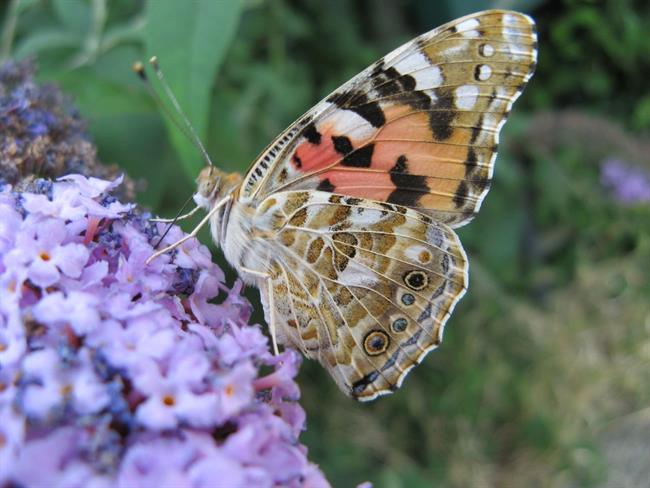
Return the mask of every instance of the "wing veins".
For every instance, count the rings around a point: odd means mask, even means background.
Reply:
[[[307,289],[306,289],[301,281],[294,275],[299,286],[300,286],[310,302],[311,302],[319,317],[323,328],[324,328],[330,345],[330,350],[338,369],[339,363],[334,349],[335,345],[330,334],[329,328],[322,314],[318,305]],[[345,379],[340,371],[338,371],[339,375],[343,380],[343,384],[349,387],[353,385],[348,385]],[[321,348],[319,347],[319,357],[321,352]],[[289,288],[289,283],[287,282],[288,290]],[[317,277],[318,277],[318,274],[314,273]],[[317,335],[319,329],[317,327]],[[320,347],[320,339],[319,342],[318,340]],[[306,268],[309,270],[311,268]]]
[[[290,303],[290,308],[293,319],[297,325],[297,329],[296,331],[302,345],[303,351],[308,351],[308,349],[300,331],[299,327],[300,327],[298,319],[295,311],[295,307],[293,295],[291,293],[287,293],[289,297]],[[285,285],[289,291],[289,281],[286,267],[283,265],[285,264],[280,262],[276,261],[282,272],[285,278]]]
[[[387,302],[393,305],[395,308],[404,312],[406,316],[419,326],[426,334],[428,331],[422,327],[419,321],[408,313],[400,306],[391,299],[371,288],[359,285],[349,285],[320,274],[314,270],[299,256],[292,250],[288,248],[284,248],[290,251],[294,258],[303,263],[303,265],[309,268],[318,277],[322,285],[322,278],[345,288],[357,288],[369,291],[377,295]],[[439,319],[435,318],[436,322],[442,324],[442,323]],[[428,334],[434,339],[435,339],[432,335]],[[423,311],[421,307],[418,308]],[[428,299],[426,303],[429,303]]]
[[[412,237],[399,234],[374,231],[354,231],[348,233],[362,233],[397,236],[406,239],[410,239],[422,244],[426,244],[431,247],[437,249],[442,253],[450,256],[456,258],[457,256],[449,252],[427,242]],[[326,236],[339,232],[347,232],[347,230],[329,232],[308,228],[306,227],[302,228],[291,226],[290,229]],[[348,245],[361,251],[365,251],[392,260],[400,262],[399,260],[387,255],[378,253],[358,246]],[[450,279],[439,273],[422,267],[422,269],[429,271],[433,274],[462,287],[465,288],[464,284],[452,279]],[[385,278],[391,279],[381,273],[373,271],[376,274]],[[336,242],[331,237],[327,237],[328,241],[332,243]],[[364,265],[358,261],[354,260],[354,258],[349,258],[369,269],[367,265]],[[390,279],[397,284],[400,283]],[[422,295],[417,294],[423,299]],[[345,253],[341,253],[345,256]],[[410,265],[412,263],[406,263]]]
[[[340,286],[347,287],[337,281],[330,279],[316,271],[311,267],[299,256],[289,248],[284,248],[290,251],[296,260],[303,263],[303,267],[314,274],[320,283],[321,287],[327,294],[331,302],[337,310],[339,315],[343,320],[348,328],[350,328],[347,321],[341,312],[331,294],[325,285],[323,278],[328,280]],[[316,309],[321,321],[322,325],[326,330],[327,335],[331,348],[331,352],[337,365],[339,365],[331,335],[327,323],[322,315],[318,306],[309,292],[299,280],[297,281]],[[362,356],[373,371],[377,371],[384,379],[386,383],[391,384],[381,371],[377,369],[367,357],[362,354]],[[357,348],[363,350],[352,332],[351,336]],[[354,369],[361,378],[363,375],[351,361],[351,365]],[[339,376],[343,377],[343,383],[352,389],[353,385],[348,385],[342,374]],[[340,337],[336,337],[340,341]]]

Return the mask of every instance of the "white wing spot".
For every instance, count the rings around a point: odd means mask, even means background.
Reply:
[[[420,51],[410,52],[392,65],[400,74],[412,76],[416,81],[416,90],[422,90],[436,88],[442,84],[443,80],[442,73],[440,67],[431,65],[431,61]]]
[[[519,24],[519,20],[517,16],[510,14],[505,14],[503,18],[503,24],[507,26],[515,26]]]
[[[430,65],[431,63],[425,55],[418,50],[409,53],[409,54],[398,61],[394,64],[394,68],[401,74],[409,74],[422,68]]]
[[[350,217],[350,221],[359,227],[366,227],[376,223],[380,221],[380,213],[376,210],[365,209],[362,213],[359,212],[360,209],[355,209]]]
[[[439,66],[432,66],[412,73],[411,74],[416,81],[416,90],[427,90],[436,88],[443,84],[443,77],[442,72]]]
[[[346,284],[346,286],[356,286],[372,288],[376,286],[377,282],[377,279],[375,274],[371,272],[365,267],[353,260],[351,260],[343,272],[339,274],[339,281]]]
[[[479,32],[475,29],[481,24],[477,19],[473,18],[474,19],[469,19],[464,21],[460,23],[456,26],[456,30],[466,37],[479,37]]]
[[[518,16],[511,14],[505,14],[503,20],[502,35],[508,43],[505,47],[514,62],[523,62],[528,57],[529,49],[522,41],[521,33],[523,26],[520,24]]]
[[[484,81],[488,80],[491,76],[492,72],[492,70],[489,65],[483,65],[479,66],[479,70],[478,77],[480,81]]]
[[[455,92],[455,103],[457,107],[462,110],[471,110],[474,106],[476,104],[479,93],[479,88],[475,85],[462,85],[457,88]]]
[[[480,46],[479,51],[480,54],[485,57],[490,57],[494,55],[495,51],[494,47],[492,45],[488,44],[484,44]]]
[[[325,127],[332,127],[335,133],[340,134],[344,134],[350,138],[353,142],[365,140],[371,137],[377,130],[365,119],[354,112],[347,110],[341,110],[333,109],[330,114],[321,121],[319,125]]]
[[[407,248],[405,252],[405,256],[414,263],[428,264],[431,259],[431,251],[427,247],[419,245],[412,245]],[[442,240],[442,234],[440,240]]]

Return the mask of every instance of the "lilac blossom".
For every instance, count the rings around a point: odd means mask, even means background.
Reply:
[[[627,204],[645,203],[650,202],[650,172],[644,170],[640,168],[632,166],[620,160],[614,159],[608,159],[601,164],[601,184],[611,192],[615,199],[622,203]]]
[[[241,294],[241,283],[226,287],[223,272],[214,264],[206,247],[194,240],[146,265],[163,225],[152,223],[133,206],[108,197],[120,182],[70,174],[52,183],[45,181],[31,187],[42,192],[17,191],[7,184],[0,191],[0,485],[88,487],[123,486],[269,487],[274,486],[329,486],[319,469],[307,460],[307,449],[298,442],[306,417],[298,402],[301,393],[294,380],[301,358],[293,349],[274,357],[259,326],[247,325],[252,307]],[[183,234],[175,227],[161,245],[169,244]],[[228,295],[221,304],[213,302],[221,291]]]

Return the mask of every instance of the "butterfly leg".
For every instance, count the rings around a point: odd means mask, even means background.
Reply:
[[[174,243],[158,251],[148,258],[145,262],[145,264],[150,264],[153,260],[169,251],[174,249],[190,239],[196,236],[200,230],[221,207],[227,203],[231,196],[228,196],[216,204],[190,233]]]
[[[190,217],[196,213],[201,207],[197,206],[189,212],[185,214],[179,216],[175,218],[154,218],[150,219],[150,221],[160,223],[169,223],[177,221],[183,220]]]
[[[277,343],[275,316],[275,303],[272,279],[269,274],[248,268],[242,267],[241,270],[246,273],[266,279],[268,297],[269,319],[269,331],[271,336],[274,353],[275,356],[279,355],[279,351]]]
[[[274,351],[274,355],[279,355],[276,333],[275,314],[275,305],[272,278],[267,279],[267,283],[269,299],[269,329],[271,336]]]

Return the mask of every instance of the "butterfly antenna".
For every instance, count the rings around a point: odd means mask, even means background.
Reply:
[[[153,247],[154,249],[158,248],[158,247],[169,232],[180,216],[189,203],[192,201],[193,195],[190,196],[185,202],[174,218],[169,224],[161,236]]]
[[[188,118],[185,114],[165,78],[156,56],[152,56],[149,61],[166,95],[172,103],[177,112],[181,117],[189,133],[194,144],[201,153],[205,161],[212,166],[213,164],[208,154],[200,140]]]
[[[172,112],[163,101],[159,94],[154,90],[149,80],[142,62],[136,62],[133,66],[134,71],[144,83],[146,89],[157,105],[173,123],[197,149],[206,163],[211,166],[213,165],[212,161],[196,133],[188,118],[182,110],[177,100],[165,79],[156,57],[155,56],[150,59],[150,63],[156,75],[162,86],[166,96],[170,101],[175,109],[176,113]],[[180,116],[182,123],[176,117]]]

